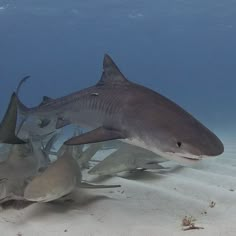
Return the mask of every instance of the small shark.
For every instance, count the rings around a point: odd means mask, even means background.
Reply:
[[[67,147],[65,152],[41,174],[37,176],[29,183],[25,189],[24,194],[24,199],[31,201],[38,202],[47,202],[55,200],[60,198],[70,193],[77,188],[113,188],[120,187],[120,185],[93,185],[82,181],[82,176],[80,168],[77,162],[72,155],[72,151]]]
[[[42,105],[32,108],[28,108],[18,100],[18,104],[21,114],[30,115],[49,119],[53,119],[57,118],[57,127],[61,127],[70,123],[77,124],[82,127],[91,130],[65,142],[66,145],[75,145],[93,143],[110,140],[119,139],[125,142],[144,148],[170,160],[174,160],[183,163],[191,163],[200,160],[204,157],[211,156],[216,156],[223,153],[224,147],[219,138],[195,118],[174,102],[154,91],[141,85],[132,82],[125,78],[117,66],[109,56],[105,55],[103,62],[103,71],[102,76],[96,85],[61,98],[53,99]]]
[[[113,175],[117,173],[127,171],[131,171],[135,170],[139,168],[144,169],[166,169],[160,165],[158,164],[165,161],[166,160],[160,157],[159,157],[154,153],[142,148],[127,144],[123,143],[119,143],[119,147],[116,151],[112,153],[99,163],[96,165],[91,169],[90,169],[88,173],[92,175]]]

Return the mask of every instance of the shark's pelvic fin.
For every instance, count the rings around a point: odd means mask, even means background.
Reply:
[[[105,54],[104,56],[103,65],[103,71],[102,76],[98,83],[97,84],[98,86],[103,85],[117,85],[125,83],[129,82],[128,81],[111,58],[109,55]]]
[[[17,137],[16,137],[15,133],[17,118],[17,98],[15,93],[13,93],[11,97],[10,104],[9,102],[8,108],[0,125],[0,142],[4,143],[13,144],[24,144],[25,142]]]
[[[102,188],[117,188],[122,186],[120,185],[97,185],[84,182],[80,182],[82,183],[79,183],[78,187],[81,188],[95,189]]]
[[[84,144],[93,143],[111,140],[118,139],[122,139],[126,138],[125,135],[121,134],[123,133],[117,130],[109,129],[108,129],[104,127],[100,127],[98,128],[93,130],[89,132],[81,134],[81,135],[74,137],[73,137],[65,142],[64,144],[67,145],[77,145]]]

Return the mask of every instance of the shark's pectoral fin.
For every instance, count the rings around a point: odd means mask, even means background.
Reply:
[[[80,182],[82,183],[79,183],[78,187],[81,188],[97,189],[100,188],[117,188],[122,186],[120,185],[96,185],[85,182]]]
[[[123,139],[127,137],[121,132],[122,131],[112,129],[108,129],[104,127],[100,127],[91,131],[72,138],[68,140],[63,144],[68,145],[77,145],[84,144],[93,143],[111,140],[118,139]]]
[[[58,129],[63,128],[63,127],[71,124],[72,123],[68,120],[62,118],[58,118],[56,124],[56,129]]]
[[[12,94],[11,99],[8,108],[0,125],[0,142],[4,143],[13,144],[24,144],[25,142],[17,137],[16,137],[15,133],[17,118],[17,98],[15,93]]]

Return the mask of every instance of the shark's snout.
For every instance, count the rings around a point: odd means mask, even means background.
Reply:
[[[214,138],[213,136],[210,143],[209,141],[207,146],[208,146],[204,151],[202,154],[202,155],[207,156],[216,156],[221,155],[224,151],[224,146],[222,142],[219,138],[214,135]]]

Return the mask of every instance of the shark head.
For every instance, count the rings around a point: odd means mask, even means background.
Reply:
[[[176,157],[187,160],[192,161],[200,160],[204,158],[213,156],[217,156],[223,153],[224,149],[224,147],[222,143],[214,134],[209,131],[208,132],[204,132],[204,128],[199,130],[194,130],[197,132],[193,132],[186,136],[182,135],[171,136],[170,139],[166,140],[165,144],[163,147],[163,152],[170,157],[174,159]]]
[[[180,119],[179,114],[172,114],[172,116],[166,116],[163,114],[162,118],[158,117],[158,122],[154,124],[152,119],[145,123],[147,127],[143,126],[141,130],[142,134],[138,136],[140,137],[141,135],[143,143],[141,146],[145,146],[149,150],[153,151],[161,156],[168,158],[166,159],[175,160],[184,163],[193,162],[208,157],[221,155],[224,151],[224,145],[217,136],[197,120],[190,115],[186,112],[183,112]],[[162,112],[164,113],[169,111]],[[148,120],[146,117],[146,121]]]

